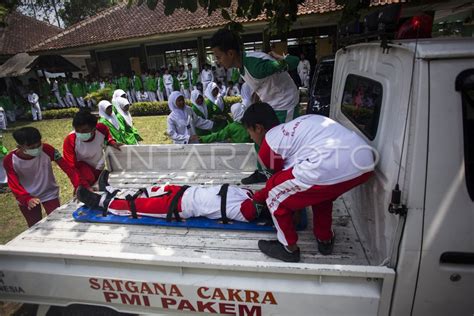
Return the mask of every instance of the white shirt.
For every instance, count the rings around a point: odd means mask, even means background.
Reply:
[[[96,129],[94,139],[91,141],[82,141],[75,137],[75,148],[76,157],[77,161],[83,161],[93,167],[97,170],[102,170],[104,166],[104,158],[103,151],[97,148],[104,148],[105,135],[100,132]],[[74,131],[69,134],[75,134]]]
[[[192,186],[184,192],[181,202],[181,207],[182,211],[180,215],[184,218],[203,216],[212,219],[217,219],[221,218],[221,197],[217,195],[221,187],[219,186],[206,187]],[[241,212],[241,205],[246,199],[250,199],[249,191],[235,186],[229,186],[228,189],[226,203],[226,214],[229,219],[246,222],[247,221]]]
[[[208,82],[210,82],[214,80],[214,77],[211,70],[209,70],[203,69],[201,73],[201,80],[203,83]]]
[[[43,151],[41,151],[40,155],[31,159],[23,159],[14,154],[12,156],[12,162],[13,168],[16,173],[21,184],[30,195],[39,198],[41,202],[44,202],[55,199],[59,197],[59,188],[56,182],[52,169],[51,158]]]
[[[374,158],[372,148],[357,134],[329,118],[318,115],[305,115],[284,124],[280,124],[266,133],[265,139],[272,151],[282,156],[284,163],[284,170],[293,167],[293,174],[295,178],[308,185],[328,185],[343,182],[354,178],[374,169]]]
[[[298,74],[306,74],[306,75],[310,73],[310,66],[311,68],[309,61],[305,59],[306,60],[300,60],[299,64],[298,62],[297,70]]]
[[[195,128],[197,127],[203,129],[210,130],[213,126],[213,122],[209,120],[204,119],[196,115],[194,111],[188,106],[185,106],[184,110],[186,119],[183,119],[177,115],[173,112],[168,116],[167,121],[167,132],[168,134],[175,144],[187,144],[191,136],[196,134]]]
[[[173,84],[173,79],[172,75],[168,74],[165,74],[163,75],[164,85],[168,86],[172,86]]]
[[[246,66],[244,66],[244,73],[241,75],[244,80],[259,97],[261,101],[267,103],[275,110],[283,111],[284,110],[288,111],[293,109],[298,105],[299,99],[299,92],[294,82],[290,76],[286,71],[275,73],[262,79],[258,79],[252,76]],[[275,60],[274,58],[267,54],[260,52],[246,52],[246,56],[267,60]]]
[[[28,102],[32,105],[39,105],[38,100],[39,102],[39,98],[37,94],[33,92],[28,95]]]

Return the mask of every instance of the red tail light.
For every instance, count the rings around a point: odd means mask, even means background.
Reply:
[[[415,16],[410,19],[401,25],[397,33],[396,39],[406,39],[425,38],[429,38],[431,37],[433,22],[433,18],[428,15],[424,14],[422,15]]]

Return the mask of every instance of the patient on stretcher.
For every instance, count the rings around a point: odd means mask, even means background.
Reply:
[[[108,172],[104,172],[99,179],[99,190],[104,193],[94,193],[80,186],[77,191],[77,198],[87,206],[94,209],[101,209],[105,212],[120,216],[145,216],[179,220],[194,217],[205,217],[211,219],[221,219],[225,223],[231,220],[246,222],[264,218],[271,218],[268,209],[263,205],[253,202],[253,191],[230,185],[220,185],[207,187],[195,186],[182,186],[174,185],[154,186],[138,189],[128,189],[118,190],[108,185]]]

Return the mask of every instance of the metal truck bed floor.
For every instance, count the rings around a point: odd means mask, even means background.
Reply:
[[[259,239],[275,239],[277,233],[247,232],[200,229],[189,229],[152,226],[88,223],[75,222],[71,214],[82,204],[72,202],[62,206],[42,221],[7,244],[13,248],[48,249],[68,253],[77,253],[94,251],[103,255],[108,254],[112,257],[119,257],[123,255],[129,258],[134,254],[167,256],[172,257],[262,261],[278,261],[267,257],[260,252],[256,244]],[[312,233],[312,222],[310,213],[308,229],[300,231],[298,243],[302,252],[302,262],[309,263],[352,265],[365,265],[369,264],[342,198],[334,203],[333,226],[336,236],[336,241],[333,255],[323,256],[318,253],[315,239]],[[158,182],[159,176],[152,172],[143,173],[127,172],[126,174],[112,173],[110,177],[110,184],[117,187],[135,187]],[[173,184],[188,183],[208,183],[203,176],[190,177],[190,173],[174,174],[162,177]],[[227,183],[236,183],[241,178],[227,176]],[[207,173],[210,179],[216,179],[216,175]]]

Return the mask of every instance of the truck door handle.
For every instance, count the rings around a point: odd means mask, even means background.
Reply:
[[[444,252],[440,257],[440,263],[447,264],[461,264],[474,265],[474,253],[468,252]]]

